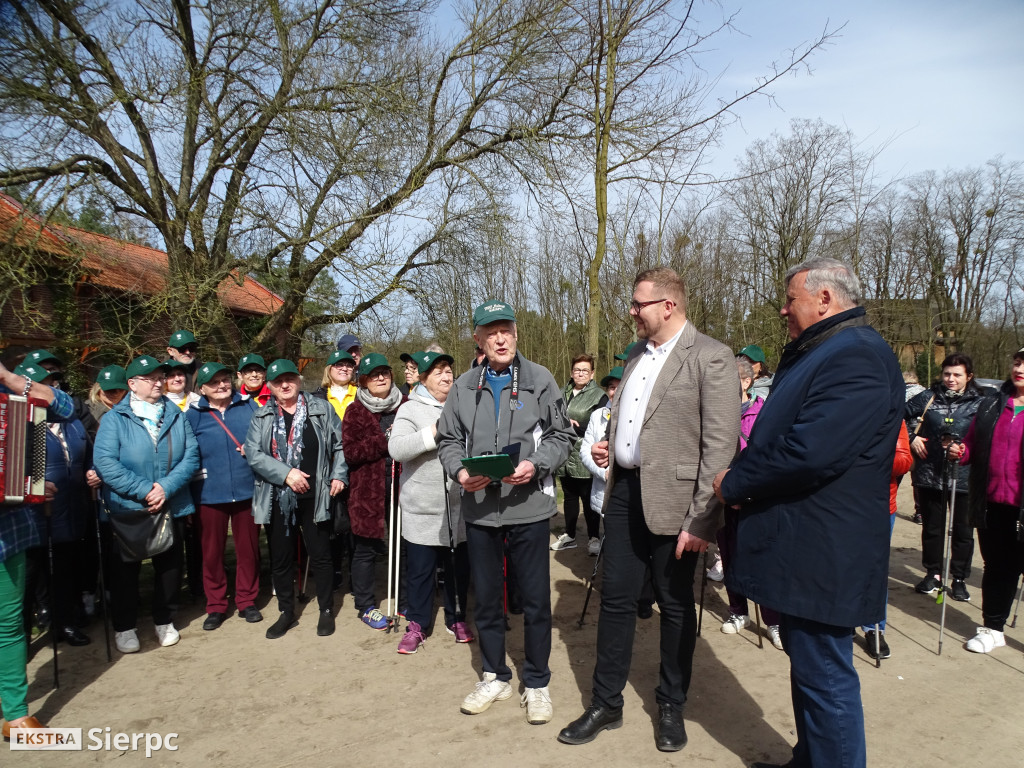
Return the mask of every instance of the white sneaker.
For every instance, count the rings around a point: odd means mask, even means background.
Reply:
[[[767,629],[768,637],[773,645],[775,647],[779,650],[785,650],[781,638],[779,625],[769,625]]]
[[[115,632],[115,645],[118,651],[125,654],[138,652],[140,649],[140,645],[136,629]]]
[[[169,647],[178,643],[181,637],[172,623],[155,626],[156,635],[161,647]]]
[[[749,625],[750,620],[748,615],[732,615],[722,624],[721,631],[726,634],[738,634],[741,630]]]
[[[715,561],[711,568],[708,569],[707,574],[708,579],[717,582],[722,582],[724,579],[724,570],[720,554],[716,553],[715,557]]]
[[[590,538],[588,544],[588,551],[591,556],[596,556],[599,554],[601,546],[600,540],[597,538]]]
[[[994,648],[1006,646],[1004,633],[985,627],[978,627],[978,632],[975,637],[968,641],[966,645],[967,650],[976,653],[990,653]]]
[[[521,700],[521,707],[525,707],[527,711],[527,719],[530,724],[543,724],[549,722],[554,714],[547,686],[541,688],[526,688]]]
[[[513,693],[510,683],[497,680],[496,674],[485,672],[481,681],[476,684],[474,689],[464,700],[459,711],[465,714],[478,714],[487,710],[494,701],[501,701],[509,699]]]
[[[577,547],[575,539],[570,537],[566,534],[563,534],[558,537],[554,543],[549,546],[552,551],[558,551]]]

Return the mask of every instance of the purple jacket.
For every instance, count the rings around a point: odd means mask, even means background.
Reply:
[[[741,451],[745,449],[756,419],[765,401],[762,397],[758,396],[750,402],[746,409],[742,411],[740,422],[739,445]]]
[[[1007,399],[1005,405],[1000,411],[992,432],[988,462],[985,501],[1017,507],[1021,506],[1022,441],[1024,443],[1024,413],[1015,419],[1012,399]],[[985,437],[976,433],[977,419],[972,423],[964,440],[965,451],[961,459],[962,464],[970,463],[972,451],[977,451],[977,442]]]

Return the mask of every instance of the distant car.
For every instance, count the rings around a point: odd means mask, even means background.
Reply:
[[[997,393],[1004,382],[1003,380],[983,378],[976,378],[975,381],[987,394],[992,393]]]

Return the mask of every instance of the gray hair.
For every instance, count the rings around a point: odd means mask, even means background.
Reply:
[[[823,289],[828,289],[842,309],[847,309],[860,305],[862,297],[861,283],[852,268],[844,262],[827,258],[812,258],[790,268],[785,275],[785,284],[787,288],[792,278],[799,273],[806,272],[805,287],[808,292],[815,293]]]
[[[446,354],[444,349],[437,343],[433,343],[425,348],[424,352],[435,352],[441,354]]]
[[[739,378],[742,379],[746,378],[753,381],[755,377],[752,365],[750,361],[744,356],[740,355],[736,357]]]

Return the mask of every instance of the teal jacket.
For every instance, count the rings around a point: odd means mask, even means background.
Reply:
[[[145,498],[156,482],[164,489],[167,507],[174,517],[187,516],[195,511],[189,487],[190,480],[199,468],[199,453],[196,438],[182,411],[173,402],[165,398],[165,409],[155,445],[142,420],[131,409],[129,395],[112,408],[102,421],[96,435],[93,458],[95,469],[103,480],[102,494],[105,507],[111,514],[146,509]]]

